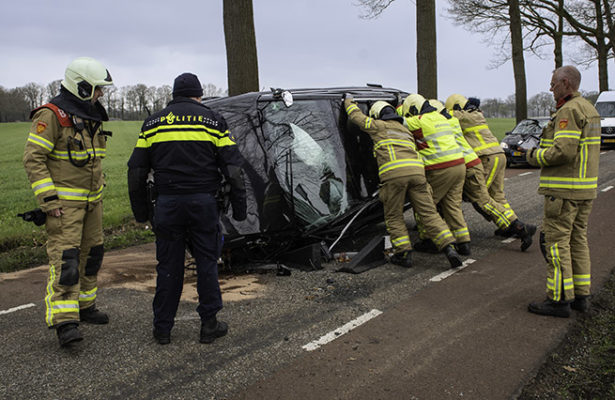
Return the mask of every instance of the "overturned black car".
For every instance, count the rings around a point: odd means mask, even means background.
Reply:
[[[297,262],[301,267],[320,268],[320,259],[331,259],[333,248],[340,249],[344,240],[357,238],[365,230],[383,221],[383,211],[377,195],[379,179],[370,137],[355,126],[348,123],[342,100],[344,93],[351,93],[365,114],[372,102],[382,99],[397,107],[408,93],[398,90],[369,85],[365,87],[351,87],[289,90],[275,89],[230,97],[205,100],[204,104],[223,115],[244,159],[244,178],[246,182],[248,205],[248,218],[240,223],[225,215],[221,217],[224,233],[223,260],[230,263],[245,262],[283,262],[290,265]]]
[[[508,167],[519,165],[529,166],[525,157],[525,153],[533,148],[539,147],[541,134],[543,129],[548,123],[550,119],[547,117],[537,117],[521,120],[510,132],[506,132],[505,136],[500,144],[505,153]]]

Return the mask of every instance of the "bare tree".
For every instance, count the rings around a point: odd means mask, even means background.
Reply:
[[[437,50],[435,0],[418,0],[416,3],[416,9],[417,51],[416,55],[417,67],[417,92],[428,98],[438,98],[437,91]],[[358,5],[365,9],[365,14],[361,17],[369,19],[376,18],[395,0],[357,0]]]
[[[22,87],[22,92],[28,102],[31,109],[34,109],[43,104],[44,91],[44,87],[39,84],[31,82]]]
[[[48,101],[55,97],[60,93],[61,82],[62,81],[58,79],[53,81],[46,85],[46,91],[47,101]]]
[[[528,104],[528,108],[531,116],[549,116],[554,108],[555,104],[554,99],[552,94],[548,92],[542,92],[535,95],[529,99]]]
[[[527,117],[527,91],[524,54],[523,33],[521,21],[521,12],[519,0],[457,0],[450,2],[449,12],[457,23],[465,26],[469,29],[488,34],[492,44],[498,33],[502,33],[510,45],[510,53],[513,65],[515,83],[516,111],[515,118],[519,121]],[[503,50],[509,46],[502,46]]]
[[[228,91],[230,96],[259,90],[258,67],[252,0],[223,0],[223,18],[227,59]]]

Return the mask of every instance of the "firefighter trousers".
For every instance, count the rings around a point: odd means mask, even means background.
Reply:
[[[504,153],[498,153],[479,157],[483,166],[485,183],[487,187],[490,197],[506,209],[512,211],[512,216],[509,220],[513,221],[517,218],[505,197],[504,185],[506,166],[506,157]]]
[[[427,237],[433,240],[437,247],[441,249],[455,241],[448,227],[437,212],[432,198],[431,189],[427,183],[425,176],[421,174],[416,174],[388,179],[382,183],[379,193],[379,196],[384,208],[385,222],[395,253],[412,250],[411,244],[403,213],[403,207],[406,200],[406,193],[411,202],[415,213],[419,216],[426,232]]]
[[[47,252],[49,259],[49,274],[46,290],[45,302],[46,310],[45,320],[47,325],[51,327],[68,322],[79,322],[79,309],[84,309],[94,305],[97,294],[97,275],[102,263],[104,251],[103,245],[102,214],[103,206],[101,202],[81,205],[69,205],[63,204],[63,214],[59,217],[47,216],[46,223],[46,230],[48,238],[47,247]]]
[[[511,208],[507,208],[493,199],[490,195],[486,186],[482,164],[479,164],[466,169],[466,173],[463,191],[463,197],[470,201],[476,210],[488,220],[494,222],[499,228],[504,230],[508,228],[513,221],[517,219],[516,215]]]
[[[440,209],[444,220],[454,236],[456,243],[465,243],[470,241],[470,234],[461,209],[463,188],[465,180],[466,169],[465,164],[462,164],[451,167],[425,171],[427,180],[431,187],[433,192],[433,201]]]
[[[571,200],[556,198],[552,196],[545,196],[543,227],[544,239],[544,252],[547,263],[547,283],[546,287],[547,297],[555,301],[564,301],[568,302],[574,300],[575,295],[586,296],[590,294],[591,272],[590,255],[587,238],[587,230],[589,217],[592,208],[593,200]]]

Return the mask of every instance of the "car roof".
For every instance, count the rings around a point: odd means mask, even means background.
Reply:
[[[358,101],[383,100],[388,100],[400,104],[403,98],[409,94],[407,92],[393,88],[385,88],[378,85],[373,85],[369,84],[363,87],[359,86],[333,87],[284,89],[280,88],[272,88],[268,91],[252,92],[234,96],[205,99],[203,104],[215,106],[218,103],[224,103],[228,101],[271,101],[281,99],[282,93],[286,91],[291,93],[294,99],[298,100],[319,99],[327,98],[336,99],[343,97],[345,93],[350,93]]]

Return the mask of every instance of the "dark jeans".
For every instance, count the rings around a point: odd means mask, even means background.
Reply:
[[[170,332],[174,324],[174,319],[179,303],[183,286],[186,240],[190,241],[192,254],[196,262],[197,274],[197,287],[199,302],[197,309],[202,321],[214,316],[222,307],[222,301],[218,278],[217,261],[220,251],[221,235],[219,231],[217,203],[213,195],[200,193],[196,194],[170,195],[158,195],[155,212],[157,272],[157,286],[153,303],[154,327],[160,332]]]

